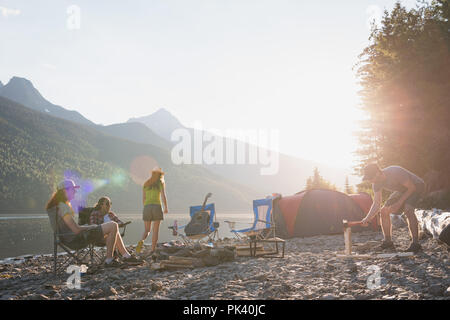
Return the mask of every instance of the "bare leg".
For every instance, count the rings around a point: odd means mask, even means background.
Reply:
[[[387,241],[392,241],[392,227],[390,215],[392,213],[384,208],[381,211],[381,225],[384,238],[384,241],[389,242]]]
[[[418,243],[418,238],[419,230],[417,217],[416,217],[414,208],[406,204],[405,209],[405,213],[407,220],[410,234],[413,243]]]
[[[152,251],[154,251],[156,247],[158,239],[159,234],[159,230],[160,222],[162,221],[154,221],[153,226],[152,244]]]
[[[119,232],[118,231],[116,238],[116,247],[120,254],[123,256],[128,254],[129,256],[129,253],[124,245],[123,240]]]
[[[145,229],[142,235],[141,241],[145,241],[148,236],[149,235],[151,230],[151,226],[152,222],[150,221],[144,221],[145,227]]]
[[[107,250],[106,257],[107,259],[111,259],[113,258],[113,254],[115,247],[117,238],[118,230],[118,224],[115,222],[106,222],[108,223],[104,223],[101,225],[102,229],[104,235],[106,235],[106,244]]]

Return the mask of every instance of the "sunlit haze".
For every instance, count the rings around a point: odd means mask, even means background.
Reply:
[[[368,43],[370,19],[378,19],[384,9],[391,9],[395,2],[386,0],[322,1],[237,1],[233,0],[183,1],[26,1],[0,1],[0,79],[5,85],[13,75],[30,79],[46,99],[65,108],[76,110],[95,123],[106,124],[125,122],[130,118],[148,115],[164,106],[187,127],[200,120],[205,128],[277,129],[280,135],[280,152],[349,169],[353,165],[356,140],[353,135],[363,114],[358,110],[358,87],[354,67],[359,55]],[[74,4],[80,8],[80,29],[69,29],[67,8]],[[401,2],[410,8],[416,2],[411,0]]]

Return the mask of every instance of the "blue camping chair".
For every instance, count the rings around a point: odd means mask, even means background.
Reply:
[[[201,211],[203,212],[207,212],[209,216],[206,226],[204,229],[195,234],[183,234],[178,232],[182,229],[185,229],[188,224],[181,226],[177,226],[175,221],[173,226],[168,227],[173,231],[173,235],[179,235],[182,239],[185,244],[191,244],[195,241],[199,241],[204,238],[208,237],[208,243],[218,239],[218,230],[219,224],[216,220],[216,215],[215,206],[214,202],[207,205],[190,206],[189,211],[191,222],[194,218],[195,214]]]
[[[253,206],[254,220],[252,226],[248,228],[240,229],[235,229],[236,222],[230,221],[224,221],[229,224],[230,230],[239,240],[241,240],[247,237],[253,239],[266,239],[271,237],[275,237],[275,225],[273,221],[272,213],[273,205],[273,199],[276,197],[270,196],[264,199],[253,200]]]
[[[240,240],[245,240],[245,243],[250,246],[241,247],[236,246],[237,250],[245,249],[246,251],[249,250],[250,256],[254,257],[259,256],[275,258],[283,258],[285,251],[285,240],[276,237],[275,226],[273,215],[273,200],[280,197],[280,195],[276,194],[263,199],[253,200],[253,206],[254,220],[251,227],[242,229],[234,229],[234,223],[229,221],[224,222],[228,222],[232,230],[230,231]],[[249,252],[241,252],[241,256],[247,256]],[[278,248],[280,244],[282,248]],[[261,250],[257,247],[260,246]]]

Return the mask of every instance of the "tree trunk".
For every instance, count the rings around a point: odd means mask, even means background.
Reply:
[[[419,222],[420,226],[423,231],[428,233],[432,235],[434,239],[437,239],[445,243],[450,246],[450,212],[443,212],[442,210],[434,209],[432,210],[416,210],[415,213]]]

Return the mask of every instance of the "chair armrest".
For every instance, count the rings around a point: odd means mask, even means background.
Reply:
[[[185,225],[181,226],[177,226],[178,231],[180,229],[182,229],[186,227],[186,225]],[[168,226],[168,229],[173,230],[174,228],[174,226]]]
[[[272,225],[273,223],[269,221],[257,219],[256,221],[258,222],[262,222],[267,224]]]
[[[127,221],[127,222],[119,224],[119,226],[118,224],[119,228],[123,228],[122,232],[120,233],[121,237],[124,237],[127,225],[131,223],[131,221]]]
[[[131,223],[131,221],[127,221],[127,222],[122,223],[118,225],[120,229],[121,228],[124,227]]]

